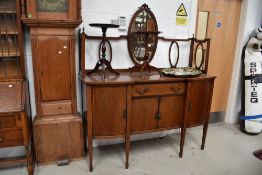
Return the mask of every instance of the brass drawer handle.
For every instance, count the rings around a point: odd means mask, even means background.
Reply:
[[[182,87],[180,86],[176,87],[170,87],[171,90],[175,93],[177,93],[182,90]]]
[[[143,95],[150,90],[148,89],[150,88],[143,88],[143,90],[142,90],[139,88],[137,88],[136,91],[138,94]]]
[[[174,87],[169,88],[175,93],[177,93],[179,91]]]
[[[0,143],[4,141],[4,139],[2,138],[0,138]]]

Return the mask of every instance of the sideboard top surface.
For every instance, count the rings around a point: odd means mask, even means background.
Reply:
[[[94,74],[87,76],[85,76],[85,79],[81,79],[84,84],[89,85],[111,85],[130,84],[134,84],[153,83],[157,83],[161,82],[166,83],[170,82],[199,81],[203,81],[207,79],[214,79],[217,77],[205,74],[201,74],[200,76],[192,78],[181,78],[171,77],[161,76],[160,78],[160,75],[156,73],[145,74],[145,75],[140,76],[140,73],[135,72],[133,73],[124,72],[119,75],[121,76],[116,76],[113,74],[107,73],[105,79],[103,79],[102,74]]]

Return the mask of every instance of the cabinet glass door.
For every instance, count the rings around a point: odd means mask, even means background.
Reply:
[[[16,6],[16,1],[14,0],[1,0],[0,3],[0,79],[11,77],[14,77],[21,76],[20,56],[19,41],[19,31],[18,24],[17,19],[18,21]]]

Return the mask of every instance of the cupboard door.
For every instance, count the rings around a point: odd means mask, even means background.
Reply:
[[[93,135],[96,136],[118,136],[123,135],[125,134],[126,124],[126,87],[124,86],[120,86],[118,87],[93,87],[93,122]]]
[[[160,118],[158,122],[159,129],[160,128],[178,128],[181,126],[182,122],[183,113],[184,105],[184,96],[172,96],[168,97],[162,97],[160,100],[160,110],[159,108],[160,114]]]
[[[36,61],[38,65],[39,76],[39,80],[41,91],[41,97],[42,101],[65,100],[71,99],[71,87],[70,58],[69,39],[67,36],[55,37],[50,36],[44,37],[38,37],[37,44],[37,52]]]
[[[158,109],[158,99],[156,98],[145,98],[141,99],[139,98],[137,99],[133,99],[132,102],[132,108],[131,127],[131,132],[135,132],[144,131],[150,130],[157,129],[157,121],[155,118],[156,113],[157,115]]]
[[[210,99],[211,89],[212,82],[210,81],[199,81],[195,82],[190,82],[189,85],[189,93],[190,93],[188,101],[188,110],[189,112],[187,125],[190,127],[202,124],[206,121],[205,120],[209,114],[208,108],[209,108]]]

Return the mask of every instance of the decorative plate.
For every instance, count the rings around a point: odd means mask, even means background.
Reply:
[[[202,72],[199,70],[195,68],[191,67],[182,67],[178,68],[166,68],[161,70],[161,71],[165,76],[176,77],[194,77],[199,76]]]

